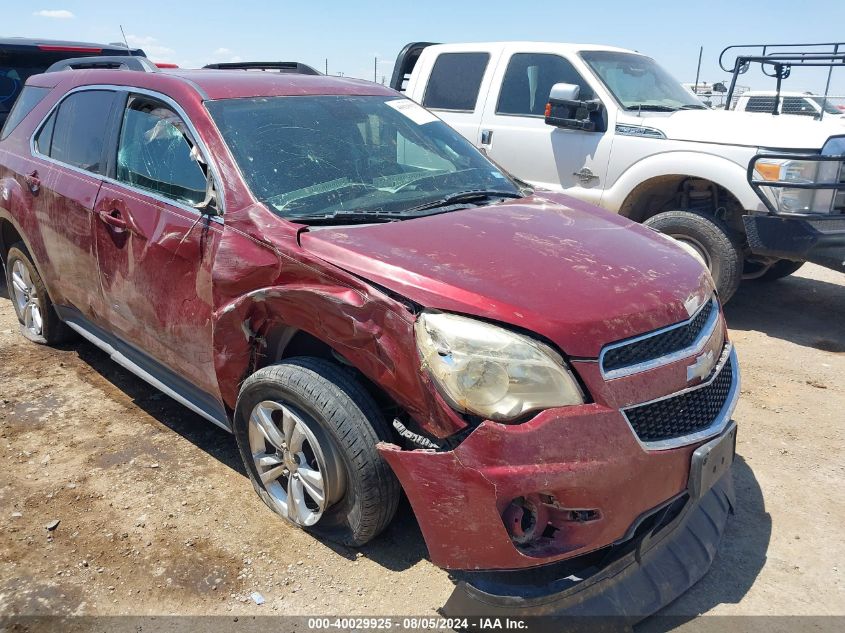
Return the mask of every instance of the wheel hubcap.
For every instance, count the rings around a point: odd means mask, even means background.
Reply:
[[[318,522],[327,508],[342,495],[344,486],[343,471],[330,445],[326,442],[320,443],[315,434],[296,412],[288,406],[272,401],[264,401],[255,406],[250,417],[248,431],[250,449],[257,472],[265,489],[281,514],[300,526],[312,526]]]
[[[34,283],[27,267],[20,260],[16,260],[12,266],[11,279],[12,297],[24,326],[32,335],[41,336],[43,329],[43,321],[39,297]]]

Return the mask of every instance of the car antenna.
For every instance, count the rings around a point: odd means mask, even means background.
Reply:
[[[127,49],[128,55],[132,57],[132,52],[128,44],[128,40],[127,39],[122,25],[119,25],[120,30],[123,37],[124,43]]]

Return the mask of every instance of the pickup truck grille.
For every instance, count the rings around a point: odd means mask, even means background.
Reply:
[[[628,340],[611,344],[604,349],[600,358],[602,372],[608,378],[635,372],[638,365],[658,360],[690,348],[702,337],[708,337],[717,323],[718,305],[714,298],[704,305],[687,321]]]
[[[700,385],[662,399],[622,410],[640,441],[646,444],[672,441],[672,445],[677,446],[697,440],[697,435],[705,434],[709,431],[718,432],[732,412],[725,407],[732,401],[738,387],[738,382],[735,378],[734,356],[729,345],[725,349],[722,357],[708,380]],[[668,446],[652,446],[649,448],[667,448]],[[688,442],[678,441],[679,438],[687,438]]]

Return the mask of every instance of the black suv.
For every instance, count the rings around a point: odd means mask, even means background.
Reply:
[[[94,56],[123,56],[128,55],[145,56],[141,49],[127,49],[125,45],[117,44],[106,45],[80,42],[15,38],[0,38],[0,127],[4,122],[16,99],[29,76],[43,72],[54,63],[65,59]]]

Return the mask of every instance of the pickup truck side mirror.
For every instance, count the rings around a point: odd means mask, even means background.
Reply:
[[[545,110],[545,120],[546,124],[562,128],[577,129],[587,131],[595,131],[596,127],[595,123],[591,118],[591,114],[601,112],[602,106],[601,102],[597,100],[583,101],[579,100],[580,92],[580,87],[574,84],[558,83],[552,86]]]

